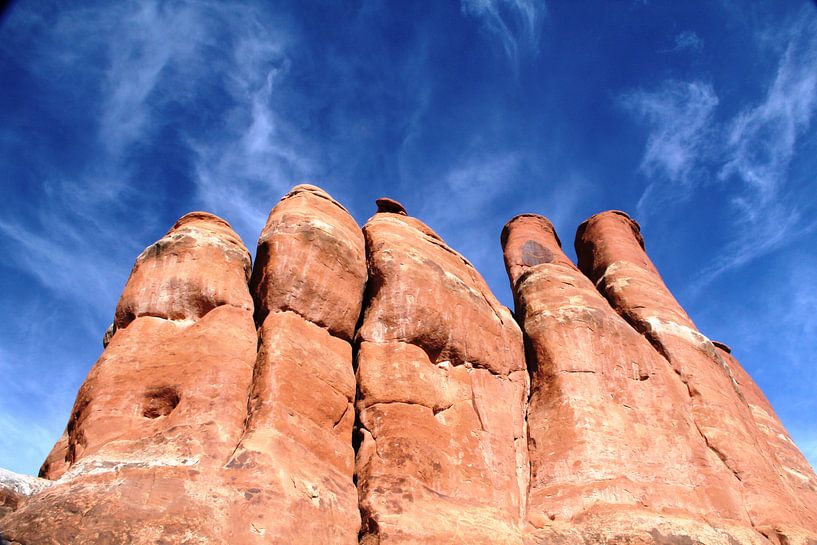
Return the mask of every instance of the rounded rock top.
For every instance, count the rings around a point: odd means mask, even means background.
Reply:
[[[532,222],[539,225],[552,234],[555,238],[560,248],[563,246],[552,222],[544,215],[533,213],[521,213],[510,219],[503,227],[500,237],[503,248],[506,243],[510,231],[511,225],[520,222]]]
[[[177,220],[175,224],[171,227],[170,232],[188,223],[199,221],[211,222],[225,226],[232,230],[232,227],[230,223],[224,219],[212,213],[203,211],[192,211],[185,214]]]
[[[376,199],[377,213],[393,213],[403,215],[408,215],[404,206],[399,202],[390,198],[384,197]]]

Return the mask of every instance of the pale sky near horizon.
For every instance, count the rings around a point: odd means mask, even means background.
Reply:
[[[398,200],[474,263],[503,303],[513,306],[498,240],[503,223],[519,212],[543,213],[553,221],[570,257],[577,224],[605,208],[625,210],[642,224],[648,252],[673,292],[705,335],[726,343],[759,384],[811,464],[817,464],[817,136],[817,4],[806,1],[590,2],[516,0],[297,2],[208,1],[56,2],[19,0],[0,19],[0,242],[5,257],[0,264],[0,467],[34,474],[65,426],[77,390],[102,349],[101,340],[136,256],[189,210],[206,209],[229,220],[252,251],[270,207],[292,186],[303,181],[323,186],[362,223],[375,211],[373,200],[386,194]]]

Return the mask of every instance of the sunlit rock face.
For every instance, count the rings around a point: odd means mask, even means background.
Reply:
[[[274,206],[259,239],[254,267],[242,241],[225,220],[204,212],[189,213],[138,257],[104,338],[105,349],[80,389],[65,430],[35,478],[0,470],[0,543],[39,544],[438,544],[817,545],[817,477],[789,436],[761,391],[724,345],[702,335],[666,287],[646,253],[639,226],[623,212],[604,212],[582,223],[576,236],[577,266],[565,254],[551,222],[529,213],[512,219],[501,233],[502,248],[515,302],[515,314],[499,303],[473,265],[394,199],[377,199],[377,213],[361,228],[347,210],[319,187],[299,184]]]
[[[779,439],[770,440],[763,414],[751,407],[760,407],[752,384],[731,358],[700,333],[669,291],[645,251],[645,245],[638,224],[624,213],[613,211],[594,215],[579,227],[575,243],[580,267],[621,316],[642,333],[665,359],[688,390],[689,414],[709,450],[710,465],[720,465],[732,478],[715,485],[735,491],[741,499],[741,506],[752,527],[765,537],[787,543],[808,543],[815,539],[814,472],[807,470],[799,477],[794,477],[792,464],[801,469],[803,464],[779,451]],[[771,412],[763,411],[779,430],[783,428]]]
[[[319,544],[329,543],[356,544],[360,521],[356,489],[353,479],[355,454],[352,445],[355,387],[351,339],[359,316],[366,279],[365,249],[362,231],[348,212],[325,192],[313,186],[297,185],[272,210],[260,238],[251,284],[258,327],[258,349],[243,436],[225,467],[237,469],[244,479],[244,485],[259,491],[250,511],[245,501],[234,502],[231,517],[243,518],[248,526],[265,528],[259,542]]]
[[[41,475],[54,483],[24,502],[0,524],[6,539],[23,543],[204,543],[224,534],[230,524],[225,513],[234,496],[241,493],[222,470],[242,436],[256,356],[257,338],[249,289],[250,254],[226,221],[206,213],[193,213],[182,217],[164,237],[147,248],[138,258],[117,307],[114,334],[81,387],[67,425],[65,437],[59,441],[41,469]]]
[[[364,225],[368,258],[369,280],[363,321],[357,335],[357,402],[361,439],[357,460],[357,478],[363,522],[361,540],[362,544],[520,543],[528,478],[525,414],[528,386],[521,332],[508,309],[499,304],[473,266],[423,223],[406,215],[401,206],[379,204],[380,211]]]
[[[609,541],[619,536],[650,541],[653,532],[702,537],[713,530],[702,519],[718,519],[719,544],[751,535],[739,492],[729,487],[732,476],[717,459],[711,461],[706,443],[691,418],[689,393],[666,359],[615,311],[587,277],[564,254],[552,224],[544,216],[524,215],[512,219],[503,230],[502,241],[518,317],[528,341],[528,364],[531,374],[531,394],[528,417],[531,476],[527,515],[536,539],[550,540],[565,534],[580,542],[592,535]]]
[[[6,539],[23,543],[357,543],[359,516],[352,442],[355,384],[350,340],[360,311],[366,275],[363,234],[351,216],[325,193],[315,187],[297,186],[273,210],[259,242],[258,259],[251,279],[250,254],[226,222],[207,213],[186,214],[167,235],[140,254],[118,305],[112,338],[81,388],[64,437],[57,444],[40,472],[54,484],[23,502],[16,494],[13,513],[1,525]]]

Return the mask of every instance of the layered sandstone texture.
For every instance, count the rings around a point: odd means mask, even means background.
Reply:
[[[247,407],[247,394],[253,375],[257,340],[253,318],[253,302],[249,292],[250,254],[226,221],[207,213],[191,213],[180,219],[166,235],[139,255],[117,306],[112,338],[79,390],[65,433],[41,469],[41,476],[54,482],[1,521],[4,538],[24,544],[161,543],[205,543],[225,532],[232,523],[225,515],[234,495],[240,494],[222,469],[241,438]]]
[[[236,502],[234,517],[245,517],[248,524],[256,526],[263,520],[264,535],[257,542],[315,544],[356,544],[360,524],[356,490],[353,480],[355,455],[352,445],[355,387],[351,339],[359,316],[366,279],[364,236],[354,219],[343,207],[318,187],[298,185],[272,210],[259,239],[257,255],[250,286],[253,293],[258,334],[258,350],[243,436],[225,467],[249,469],[244,485],[256,493],[260,501]]]
[[[817,544],[817,477],[784,428],[767,399],[724,344],[707,340],[672,296],[645,251],[638,224],[621,211],[598,214],[581,225],[576,237],[577,266],[566,256],[552,224],[542,216],[523,214],[506,224],[501,241],[515,304],[515,314],[499,303],[475,268],[398,202],[379,198],[377,212],[362,229],[346,209],[320,188],[303,184],[292,189],[272,210],[260,236],[254,266],[243,243],[226,221],[201,211],[188,214],[138,257],[104,338],[105,349],[81,387],[65,430],[35,478],[0,470],[0,544],[170,544],[445,545],[450,544],[575,545],[813,545]]]

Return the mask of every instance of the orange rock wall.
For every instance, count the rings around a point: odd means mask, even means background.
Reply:
[[[763,395],[726,346],[702,335],[668,290],[648,257],[638,225],[621,211],[598,214],[581,225],[576,236],[577,266],[565,255],[552,224],[542,216],[523,214],[506,224],[501,241],[516,307],[514,314],[498,302],[474,267],[395,200],[378,199],[378,211],[361,229],[345,208],[318,187],[300,184],[273,208],[259,239],[255,265],[241,240],[224,220],[200,211],[188,214],[138,257],[105,337],[105,349],[81,387],[65,432],[43,464],[39,479],[0,471],[0,544],[9,544],[385,544],[701,544],[814,545],[817,541],[817,478]]]

